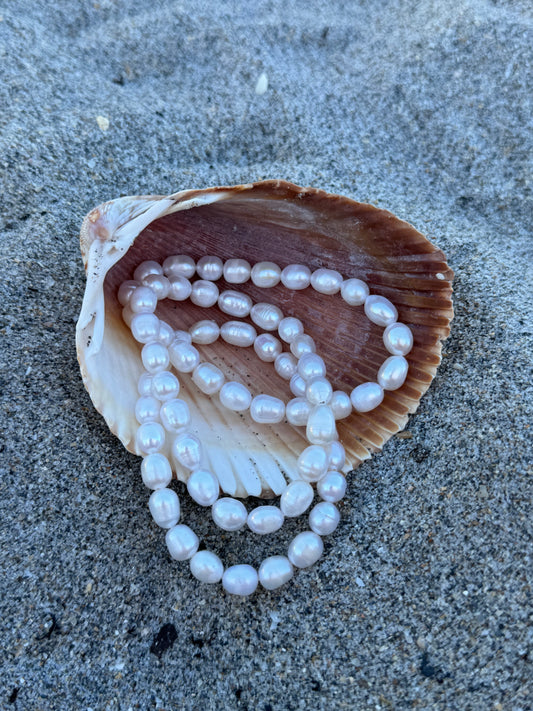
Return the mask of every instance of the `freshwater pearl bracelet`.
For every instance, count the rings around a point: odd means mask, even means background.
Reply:
[[[144,457],[141,469],[144,483],[154,491],[148,504],[155,522],[167,530],[166,541],[172,558],[180,560],[190,559],[191,573],[203,582],[222,582],[226,591],[244,596],[253,593],[259,581],[266,589],[275,589],[292,577],[294,567],[309,567],[323,554],[322,536],[335,531],[340,515],[334,504],[344,497],[346,482],[340,470],[344,463],[344,449],[337,439],[335,420],[347,416],[353,408],[363,413],[381,404],[384,389],[394,390],[402,385],[408,372],[405,357],[413,345],[410,328],[397,322],[396,308],[384,297],[370,295],[365,283],[357,279],[345,279],[335,270],[319,269],[312,273],[303,265],[290,265],[282,271],[274,262],[260,262],[253,267],[239,258],[223,262],[217,257],[202,257],[196,265],[190,257],[180,255],[167,258],[162,266],[155,262],[144,262],[135,270],[134,280],[122,283],[118,295],[124,318],[137,341],[143,344],[142,359],[146,371],[140,378],[136,416],[140,424],[136,442]],[[201,442],[187,430],[191,420],[186,402],[178,399],[179,381],[168,369],[170,362],[178,372],[191,372],[194,383],[207,395],[218,393],[222,405],[234,411],[250,410],[251,418],[260,423],[278,423],[286,417],[291,424],[305,425],[309,446],[299,455],[297,467],[299,478],[292,481],[280,498],[280,508],[261,505],[248,514],[242,502],[230,497],[219,498],[219,485],[216,476],[202,466]],[[314,340],[303,332],[303,323],[294,317],[284,317],[280,309],[268,303],[254,304],[248,295],[228,290],[221,294],[213,282],[223,275],[228,283],[242,284],[250,278],[257,287],[269,288],[281,281],[287,288],[302,289],[310,285],[322,294],[340,293],[350,305],[363,305],[370,320],[385,327],[384,342],[391,355],[378,370],[378,383],[366,383],[355,388],[349,397],[340,390],[334,393],[326,375],[324,362],[315,352]],[[165,441],[165,432],[175,436],[171,451],[175,460],[191,472],[186,485],[191,496],[199,505],[212,506],[213,521],[225,531],[238,530],[247,522],[251,530],[262,535],[279,530],[286,516],[298,516],[310,507],[314,494],[310,482],[314,482],[323,501],[315,506],[308,517],[311,530],[298,534],[289,546],[288,556],[273,556],[264,560],[257,573],[251,565],[235,565],[225,571],[219,557],[208,551],[198,551],[199,539],[189,527],[177,523],[181,512],[176,492],[166,488],[173,477],[170,462],[159,452]],[[243,347],[252,346],[261,361],[273,362],[278,375],[290,381],[290,390],[297,396],[285,405],[282,400],[263,394],[253,397],[245,386],[237,382],[226,382],[222,371],[209,362],[200,362],[200,354],[192,344],[211,344],[220,336],[228,343]],[[217,304],[222,312],[238,318],[250,317],[254,324],[268,331],[277,330],[281,339],[290,345],[291,354],[282,350],[282,343],[268,332],[259,335],[251,324],[231,320],[220,327],[213,321],[200,321],[187,331],[175,331],[154,314],[158,300],[166,298],[182,301],[188,298],[203,308]],[[188,280],[196,272],[200,279],[192,283]]]

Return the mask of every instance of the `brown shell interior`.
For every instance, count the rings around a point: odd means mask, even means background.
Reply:
[[[132,278],[134,268],[148,258],[161,262],[170,254],[188,254],[196,260],[205,255],[217,255],[223,260],[234,257],[246,258],[251,264],[264,260],[277,262],[282,268],[293,263],[304,263],[312,269],[326,267],[340,271],[344,277],[359,277],[368,283],[372,293],[388,297],[399,310],[399,320],[412,328],[415,344],[409,356],[409,373],[405,384],[397,391],[387,392],[383,403],[371,413],[354,414],[338,423],[339,437],[355,467],[405,425],[408,413],[414,412],[423,393],[427,390],[440,361],[441,341],[447,337],[453,315],[451,282],[453,275],[442,252],[411,226],[384,210],[312,189],[302,189],[288,183],[269,181],[231,189],[231,197],[206,205],[175,211],[152,222],[137,238],[123,258],[110,270],[105,279],[106,321],[112,320],[115,328],[125,329],[116,295],[120,282]],[[317,352],[324,358],[333,387],[348,392],[362,382],[375,379],[380,365],[389,355],[382,343],[383,329],[369,322],[362,307],[348,307],[339,294],[329,297],[313,290],[291,291],[280,285],[262,290],[251,283],[236,286],[219,280],[219,290],[232,289],[247,293],[256,301],[278,304],[284,314],[299,317],[317,345]],[[213,360],[231,377],[247,384],[254,395],[265,391],[286,401],[292,397],[287,382],[277,376],[272,364],[260,362],[252,350],[233,347],[219,339],[214,345],[199,347],[206,359]],[[197,320],[209,318],[221,323],[232,318],[220,312],[218,308],[202,309],[190,303],[167,300],[159,303],[158,314],[176,328],[187,328]],[[250,424],[267,446],[275,446],[276,430],[289,424],[269,427]],[[294,448],[305,446],[303,428],[295,428]],[[212,399],[213,406],[218,407],[217,398]]]

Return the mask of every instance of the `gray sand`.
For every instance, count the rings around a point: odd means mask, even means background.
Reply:
[[[533,18],[529,1],[477,0],[405,2],[170,2],[6,0],[0,9],[1,321],[2,376],[0,708],[20,711],[67,709],[435,709],[523,711],[532,707],[531,628],[531,370],[532,74]],[[429,236],[446,253],[455,272],[455,319],[439,373],[408,427],[411,438],[396,438],[351,477],[339,528],[327,542],[325,559],[280,591],[238,600],[194,581],[185,566],[172,565],[147,510],[137,459],[123,450],[94,410],[78,374],[73,333],[85,286],[77,236],[83,215],[102,201],[125,194],[166,193],[189,187],[240,183],[273,176],[323,188],[388,208]],[[177,638],[158,658],[149,648],[165,623],[175,626]],[[258,96],[254,88],[262,71],[268,75],[268,91]]]

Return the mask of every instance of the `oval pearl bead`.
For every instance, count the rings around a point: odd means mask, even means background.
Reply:
[[[341,288],[341,295],[345,302],[353,306],[365,304],[365,301],[369,294],[369,288],[365,282],[356,278],[351,278],[343,281]]]
[[[332,503],[324,501],[317,504],[311,511],[309,515],[309,524],[312,531],[321,536],[328,535],[332,533],[337,527],[340,520],[340,514],[336,506]]]
[[[151,342],[144,345],[141,352],[141,358],[143,365],[148,372],[153,374],[166,369],[169,364],[169,354],[167,348],[158,342]]]
[[[242,318],[248,316],[252,307],[252,300],[248,295],[235,291],[228,290],[221,293],[218,300],[218,305],[221,311],[230,315]]]
[[[203,550],[194,554],[190,560],[190,569],[193,576],[201,582],[208,583],[216,583],[220,581],[223,575],[224,570],[223,565],[219,557],[210,551]]]
[[[261,564],[258,574],[259,581],[264,588],[268,590],[273,590],[278,588],[290,580],[293,576],[293,567],[288,558],[284,556],[276,555],[265,559]]]
[[[324,477],[317,482],[317,492],[321,498],[325,501],[333,503],[340,501],[344,496],[346,491],[347,485],[345,477],[339,471],[328,471]]]
[[[198,350],[193,346],[185,342],[174,340],[168,349],[170,360],[173,366],[180,372],[190,373],[199,365],[200,357]]]
[[[216,281],[223,275],[223,264],[221,259],[216,256],[204,256],[198,260],[196,268],[197,273],[202,280]]]
[[[230,259],[225,262],[223,269],[223,276],[227,283],[236,284],[241,284],[246,282],[250,278],[251,272],[251,265],[245,259]]]
[[[222,386],[219,396],[222,404],[229,409],[235,411],[243,411],[249,408],[252,400],[251,394],[247,388],[239,382],[233,381],[229,381]]]
[[[199,541],[198,537],[190,527],[182,524],[178,524],[167,531],[165,538],[167,547],[171,556],[175,560],[182,561],[191,558],[197,552],[199,545]]]
[[[206,308],[213,306],[217,302],[219,295],[218,287],[211,281],[203,280],[198,280],[192,284],[192,289],[190,297],[193,304]]]
[[[252,282],[257,286],[263,288],[269,288],[278,284],[281,277],[281,268],[273,262],[265,261],[256,264],[252,267],[251,274]]]
[[[371,382],[367,382],[358,386],[352,390],[350,397],[353,407],[356,411],[362,413],[370,411],[379,405],[383,401],[384,393],[383,388],[377,383]]]
[[[146,344],[148,342],[157,340],[159,333],[159,320],[155,314],[147,313],[139,313],[141,314],[136,314],[132,317],[130,327],[134,338],[140,343]]]
[[[121,315],[123,320],[130,329],[131,329],[131,324],[133,317],[135,314],[134,313],[131,309],[128,302],[128,304],[122,309]]]
[[[194,369],[192,377],[193,381],[204,394],[212,395],[219,391],[224,383],[225,377],[221,370],[213,364],[205,362],[206,363],[201,363]]]
[[[153,376],[147,373],[142,373],[138,381],[138,392],[141,397],[148,396],[152,394],[152,382]]]
[[[380,386],[385,390],[395,390],[399,388],[404,384],[408,371],[408,362],[402,355],[397,356],[391,356],[384,361],[379,370],[377,378]]]
[[[286,416],[289,423],[296,426],[302,426],[306,425],[311,409],[310,403],[304,397],[296,397],[288,402],[286,406]]]
[[[143,483],[149,488],[155,490],[166,487],[171,482],[172,476],[172,472],[170,464],[167,458],[160,453],[154,453],[146,456],[143,460],[141,466],[141,472]]]
[[[141,282],[144,278],[150,274],[163,274],[163,270],[160,264],[152,260],[148,260],[143,262],[138,265],[134,272],[133,276],[134,280]]]
[[[328,404],[331,402],[333,394],[331,383],[325,377],[317,376],[306,381],[306,387],[305,396],[310,403],[314,405]]]
[[[334,391],[331,400],[329,404],[336,420],[343,419],[349,416],[352,411],[352,404],[349,395],[342,391]]]
[[[285,416],[285,405],[282,400],[265,394],[261,394],[253,398],[250,407],[250,415],[255,422],[265,424],[272,424],[281,422]]]
[[[173,342],[178,343],[184,343],[190,345],[192,340],[190,333],[186,331],[182,330],[175,330],[174,335]]]
[[[319,535],[311,531],[304,531],[296,536],[290,544],[288,550],[288,558],[293,565],[299,568],[305,568],[314,564],[321,556],[323,552],[323,542]]]
[[[145,422],[139,426],[136,435],[136,444],[139,451],[144,454],[151,454],[159,451],[164,446],[165,440],[165,432],[161,424],[154,422]]]
[[[364,309],[366,315],[370,321],[380,326],[387,326],[395,322],[399,316],[396,308],[389,300],[382,296],[376,295],[369,295],[365,301]]]
[[[276,371],[283,379],[288,380],[297,372],[297,359],[290,353],[283,352],[278,355],[274,362],[274,366]]]
[[[330,295],[338,293],[343,282],[343,277],[338,271],[324,268],[316,269],[311,276],[311,285],[317,292]]]
[[[168,432],[178,433],[189,426],[191,422],[191,418],[189,408],[186,402],[180,399],[172,399],[165,402],[161,405],[160,415],[162,424]]]
[[[172,276],[181,276],[186,278],[190,278],[194,275],[196,268],[194,260],[189,255],[174,255],[166,258],[163,263],[163,273],[169,278]]]
[[[200,320],[189,329],[192,342],[196,344],[207,345],[215,342],[218,338],[220,334],[220,329],[216,322],[211,320]]]
[[[242,502],[230,497],[224,497],[217,500],[212,507],[212,516],[215,524],[225,531],[236,531],[241,529],[247,521],[247,512],[245,507]]]
[[[139,424],[152,421],[159,421],[159,417],[160,403],[157,399],[150,395],[142,396],[137,400],[135,407],[135,415]]]
[[[319,376],[324,377],[326,374],[326,367],[322,358],[313,352],[314,353],[307,353],[301,356],[299,360],[297,369],[299,374],[306,380]]]
[[[166,488],[161,488],[153,492],[148,501],[149,509],[156,524],[163,528],[170,528],[176,525],[180,516],[180,505],[178,496],[173,490]]]
[[[247,347],[252,345],[257,335],[255,328],[249,324],[236,321],[228,321],[220,328],[220,334],[223,340],[230,344],[242,347]]]
[[[340,471],[344,465],[346,459],[345,450],[342,444],[338,441],[334,441],[329,444],[327,448],[328,456],[328,468]]]
[[[222,586],[228,593],[243,596],[247,596],[251,594],[256,590],[258,583],[258,576],[257,572],[252,566],[245,564],[240,564],[229,567],[225,571],[222,578]]]
[[[174,339],[174,331],[169,324],[164,321],[160,320],[159,325],[159,331],[158,342],[167,347]]]
[[[319,480],[327,471],[329,457],[325,449],[318,445],[313,444],[303,450],[297,461],[297,468],[302,480],[314,482]]]
[[[172,454],[178,463],[187,469],[193,470],[200,466],[202,459],[202,448],[200,440],[193,434],[187,432],[178,435],[174,440],[171,448]]]
[[[191,497],[201,506],[211,506],[217,501],[219,494],[219,484],[215,475],[210,471],[203,469],[195,469],[190,476],[187,482],[187,489]]]
[[[271,334],[267,333],[263,333],[258,335],[254,341],[254,349],[259,359],[265,362],[274,362],[281,353],[282,351],[282,346],[280,341]]]
[[[312,444],[321,445],[328,444],[337,438],[337,434],[335,420],[331,408],[327,405],[317,405],[310,412],[306,428],[306,436],[308,441]]]
[[[166,276],[159,274],[149,274],[142,280],[142,284],[146,287],[150,288],[155,294],[157,300],[162,300],[168,297],[170,286],[169,281]]]
[[[311,278],[311,271],[306,265],[292,264],[284,268],[281,273],[281,280],[284,286],[293,290],[301,290],[306,288],[309,286]]]
[[[165,401],[173,398],[178,395],[180,388],[179,382],[176,376],[169,371],[162,371],[152,376],[151,385],[151,392],[154,397],[161,401]]]
[[[394,355],[400,355],[405,356],[410,352],[413,346],[413,335],[411,329],[404,324],[397,322],[387,326],[383,334],[383,341],[385,346],[390,353]]]
[[[192,284],[186,277],[178,275],[169,276],[169,285],[168,298],[175,301],[183,301],[189,298],[192,292]]]
[[[272,331],[278,329],[280,323],[283,318],[283,312],[279,308],[272,304],[259,302],[255,304],[251,309],[250,314],[251,319],[258,327],[268,331]]]
[[[314,497],[314,493],[310,484],[304,481],[296,480],[289,484],[283,493],[280,498],[280,508],[285,517],[297,517],[306,511],[309,507]]]
[[[140,282],[135,280],[125,280],[120,286],[117,293],[117,297],[119,302],[123,307],[127,305],[134,291],[140,286]]]
[[[275,506],[266,505],[255,508],[251,511],[247,518],[247,526],[255,533],[262,535],[266,535],[277,531],[283,526],[284,516],[280,509]]]
[[[310,354],[315,353],[316,349],[315,343],[311,336],[304,334],[300,334],[293,339],[290,344],[290,349],[292,353],[295,357],[299,359],[306,354]]]
[[[153,313],[157,306],[157,297],[155,292],[150,288],[146,286],[138,286],[131,295],[128,303],[130,308],[133,313]]]
[[[281,339],[290,344],[298,336],[304,333],[303,323],[298,319],[294,317],[285,317],[280,322],[278,326],[278,332]]]
[[[297,373],[295,373],[290,380],[289,386],[292,393],[297,397],[301,397],[305,395],[306,389],[306,381]]]

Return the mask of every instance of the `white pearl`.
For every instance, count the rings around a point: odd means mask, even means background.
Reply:
[[[380,386],[385,390],[395,390],[399,388],[404,384],[408,371],[408,362],[403,356],[399,355],[397,356],[391,356],[386,359],[379,369],[377,378]]]
[[[353,407],[356,411],[361,413],[368,412],[380,405],[383,400],[384,394],[383,388],[378,383],[370,382],[366,382],[353,389],[350,396]]]
[[[140,396],[148,396],[152,394],[152,380],[153,376],[147,373],[142,373],[139,379],[138,384],[138,392]]]
[[[170,528],[176,525],[180,516],[180,506],[179,499],[175,491],[166,488],[154,490],[149,499],[149,509],[156,524],[163,528]]]
[[[138,422],[140,424],[151,421],[159,421],[159,415],[160,403],[157,399],[150,395],[142,396],[136,401],[135,410],[135,415]]]
[[[234,284],[241,284],[246,282],[250,278],[251,272],[251,265],[245,259],[230,259],[225,262],[223,270],[224,279],[229,283]]]
[[[273,590],[278,588],[282,585],[290,580],[293,576],[293,567],[289,559],[284,556],[276,555],[265,559],[261,564],[258,575],[259,581],[264,588],[268,590]]]
[[[220,334],[223,340],[230,344],[242,347],[247,347],[252,345],[257,335],[255,328],[251,324],[243,323],[236,321],[228,321],[220,328]]]
[[[324,477],[317,482],[317,492],[321,498],[325,501],[333,503],[340,501],[345,495],[347,485],[345,477],[339,471],[328,471]]]
[[[157,339],[159,334],[159,320],[155,314],[147,313],[139,313],[141,314],[136,314],[132,317],[130,327],[134,338],[140,343],[144,344]]]
[[[281,280],[285,287],[294,290],[301,290],[306,288],[309,286],[311,277],[311,271],[307,266],[296,264],[291,264],[284,268],[281,273]]]
[[[213,364],[205,362],[198,365],[193,372],[192,379],[199,389],[205,394],[211,395],[219,391],[224,383],[225,377],[221,370]]]
[[[265,394],[261,394],[253,398],[250,407],[250,414],[253,420],[258,423],[269,424],[279,423],[285,418],[285,405],[282,400]]]
[[[190,333],[186,331],[182,330],[175,330],[174,335],[173,342],[178,343],[184,343],[189,345],[192,343],[192,339]]]
[[[213,282],[204,280],[198,280],[192,284],[192,291],[190,297],[193,304],[206,308],[213,306],[217,302],[219,294],[218,287]]]
[[[306,389],[306,381],[297,373],[295,373],[290,380],[289,386],[292,393],[297,397],[301,397],[305,395]]]
[[[174,374],[168,371],[163,371],[152,376],[151,387],[151,394],[159,400],[164,401],[174,398],[178,395],[180,388],[179,380],[177,378]]]
[[[301,477],[305,481],[317,482],[326,472],[328,464],[328,455],[325,449],[318,445],[313,444],[304,449],[298,458],[297,463],[297,469]]]
[[[172,472],[170,464],[167,458],[160,453],[154,453],[146,456],[143,460],[141,466],[141,472],[143,483],[149,488],[154,490],[166,487],[171,482],[172,476]]]
[[[190,527],[182,524],[178,524],[167,531],[165,538],[167,547],[171,556],[175,560],[182,561],[191,558],[197,552],[199,545],[199,541],[198,537]]]
[[[327,405],[316,405],[311,411],[308,418],[306,429],[306,437],[310,443],[319,445],[328,444],[337,438],[337,434],[335,420],[331,408]]]
[[[242,318],[248,316],[252,307],[252,300],[248,295],[235,291],[228,290],[221,293],[218,299],[218,305],[221,311],[230,315]]]
[[[263,288],[269,288],[278,284],[281,277],[281,270],[279,266],[272,262],[264,261],[256,264],[252,267],[251,274],[252,282],[257,286]]]
[[[159,331],[158,342],[167,347],[174,339],[174,331],[169,324],[164,321],[160,320],[159,325]]]
[[[186,402],[180,399],[172,399],[165,402],[161,405],[160,413],[161,421],[167,432],[175,433],[179,433],[190,425],[191,419],[189,408]]]
[[[306,388],[305,395],[308,401],[313,405],[330,404],[332,399],[333,393],[331,384],[327,378],[318,376],[306,380]]]
[[[304,333],[303,323],[298,319],[294,317],[285,317],[280,322],[278,326],[278,332],[281,339],[290,344],[298,336]]]
[[[186,277],[179,275],[174,275],[169,277],[169,287],[168,298],[175,301],[183,301],[189,298],[192,292],[192,284]]]
[[[323,542],[319,535],[311,531],[304,531],[296,536],[290,544],[288,550],[288,558],[293,565],[299,568],[305,568],[314,564],[321,556],[323,552]]]
[[[120,286],[117,293],[117,297],[119,302],[123,307],[127,305],[134,291],[140,286],[140,282],[135,280],[125,280]]]
[[[413,335],[411,329],[404,324],[397,322],[387,326],[383,334],[384,345],[391,354],[396,355],[407,355],[411,350],[413,346]]]
[[[165,432],[161,424],[154,422],[145,422],[138,427],[136,435],[136,444],[139,451],[144,454],[151,454],[157,452],[164,446],[165,440]]]
[[[338,293],[343,282],[343,277],[339,272],[331,269],[321,268],[315,270],[311,276],[311,285],[317,292],[330,295]]]
[[[297,336],[291,341],[290,345],[290,349],[294,356],[299,359],[304,355],[314,353],[316,350],[316,346],[314,341],[311,336],[306,334],[302,334]]]
[[[162,300],[168,297],[170,287],[170,283],[166,276],[159,274],[148,274],[142,281],[142,285],[151,289],[155,293],[157,300]]]
[[[171,448],[172,454],[178,463],[187,469],[194,470],[198,468],[202,461],[202,448],[200,440],[194,435],[188,432],[177,435],[174,440]]]
[[[202,320],[190,327],[189,331],[193,343],[204,345],[214,343],[218,338],[220,334],[220,329],[216,322],[211,320]]]
[[[334,391],[331,400],[329,404],[336,420],[343,419],[349,416],[352,411],[352,404],[349,395],[343,391]]]
[[[221,389],[219,395],[221,403],[227,408],[234,411],[243,411],[249,409],[252,399],[251,394],[247,388],[239,382],[233,381],[229,381],[224,384]]]
[[[241,529],[247,521],[247,512],[245,507],[242,502],[230,497],[224,497],[217,500],[212,507],[212,516],[215,524],[225,531],[236,531]]]
[[[174,255],[166,258],[163,263],[163,273],[169,278],[172,276],[182,276],[186,278],[189,278],[193,276],[196,268],[194,260],[190,256],[184,255]]]
[[[299,358],[297,369],[299,374],[306,380],[319,376],[324,377],[326,374],[326,367],[322,358],[313,352],[314,353],[306,353]]]
[[[225,571],[222,578],[222,586],[228,593],[243,596],[247,596],[251,594],[256,590],[258,583],[258,576],[257,572],[252,566],[245,564],[240,564],[229,567]]]
[[[328,445],[327,450],[329,459],[328,460],[328,468],[330,469],[341,470],[345,463],[346,457],[345,450],[342,444],[338,441],[333,441]]]
[[[343,281],[341,288],[341,295],[345,302],[353,306],[365,304],[365,301],[369,294],[369,288],[365,282],[356,278],[350,278]]]
[[[168,349],[171,363],[179,372],[191,373],[196,368],[200,361],[200,356],[198,350],[193,346],[187,343],[174,340]]]
[[[152,260],[141,262],[135,270],[133,276],[134,280],[141,282],[144,278],[150,274],[163,274],[163,270],[160,264]]]
[[[332,533],[336,529],[340,519],[340,514],[336,506],[332,503],[323,501],[317,504],[311,511],[309,515],[309,524],[312,531],[321,536],[328,535]]]
[[[166,369],[169,364],[169,354],[167,348],[158,342],[151,342],[144,345],[141,352],[141,359],[144,367],[148,372],[153,374]]]
[[[219,484],[215,475],[208,470],[202,469],[195,469],[190,476],[187,482],[187,489],[192,499],[202,506],[211,506],[217,501],[219,494]]]
[[[284,516],[280,509],[275,506],[267,505],[256,507],[251,511],[247,518],[247,526],[255,533],[262,535],[266,535],[277,531],[283,526]]]
[[[364,309],[366,315],[370,321],[380,326],[387,326],[395,322],[399,316],[396,308],[389,300],[382,296],[376,295],[369,295],[365,301]]]
[[[284,352],[279,354],[273,363],[276,371],[283,379],[288,380],[297,372],[297,359],[290,353]]]
[[[122,313],[121,313],[123,321],[125,322],[127,326],[131,329],[131,323],[134,315],[135,315],[133,311],[131,309],[129,304],[125,304],[127,305],[122,309]]]
[[[198,260],[196,270],[201,279],[212,281],[216,281],[222,276],[223,270],[223,264],[221,258],[214,256],[204,256]]]
[[[281,353],[282,351],[282,345],[280,341],[271,334],[267,333],[264,333],[257,336],[254,341],[254,349],[259,359],[265,362],[274,362]]]
[[[260,302],[253,306],[250,312],[250,316],[252,320],[258,327],[268,331],[272,331],[278,329],[280,323],[283,318],[283,313],[280,308],[272,304]]]
[[[129,301],[129,307],[133,313],[153,313],[157,306],[157,297],[155,291],[146,286],[138,286],[131,295]]]
[[[286,406],[286,416],[289,423],[296,426],[302,426],[306,425],[311,409],[310,403],[304,397],[296,397],[288,402]]]
[[[313,489],[309,483],[299,480],[295,480],[289,484],[280,497],[280,508],[285,517],[297,517],[306,511],[309,507],[313,499],[314,495]]]
[[[190,560],[190,569],[193,576],[201,582],[208,583],[216,583],[220,581],[223,575],[224,570],[223,565],[219,557],[215,554],[205,549],[194,554]]]

